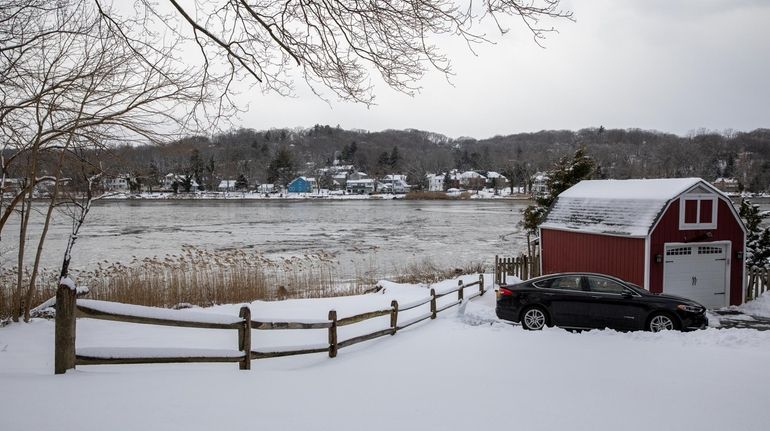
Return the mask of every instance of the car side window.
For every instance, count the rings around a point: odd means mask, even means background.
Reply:
[[[608,279],[596,277],[587,277],[590,292],[602,293],[621,294],[627,290],[623,285],[614,281]]]
[[[551,283],[549,287],[552,289],[571,290],[580,291],[582,290],[581,283],[581,276],[566,276],[554,279]]]

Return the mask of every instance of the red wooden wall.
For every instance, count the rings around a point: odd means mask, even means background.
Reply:
[[[542,266],[543,274],[547,274],[559,272],[596,272],[615,276],[642,286],[644,285],[644,265],[645,243],[644,239],[602,235],[545,229],[541,229],[541,244]]]
[[[650,292],[661,292],[663,281],[663,263],[655,263],[655,255],[664,255],[664,244],[673,242],[688,243],[722,241],[731,240],[730,267],[730,305],[742,304],[742,291],[744,262],[735,258],[737,252],[744,252],[744,235],[741,227],[727,203],[718,198],[717,219],[717,229],[709,230],[679,230],[679,214],[680,202],[677,198],[671,204],[668,209],[663,215],[651,236],[650,261]]]

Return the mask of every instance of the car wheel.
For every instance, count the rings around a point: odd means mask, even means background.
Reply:
[[[548,317],[545,311],[538,307],[530,307],[525,310],[522,314],[521,321],[524,328],[528,330],[540,330],[548,324]]]
[[[658,332],[666,330],[673,330],[677,329],[677,325],[674,319],[670,315],[662,313],[656,313],[651,316],[649,320],[647,325],[647,329],[652,332]]]

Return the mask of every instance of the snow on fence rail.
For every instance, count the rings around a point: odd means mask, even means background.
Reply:
[[[770,268],[764,267],[752,267],[747,269],[746,298],[746,302],[757,298],[770,289]]]
[[[212,362],[239,362],[239,369],[250,369],[251,360],[286,356],[328,352],[329,357],[335,358],[339,349],[387,335],[394,335],[399,331],[424,320],[436,318],[437,313],[484,294],[485,288],[483,275],[476,281],[465,285],[460,279],[456,288],[438,293],[432,288],[429,297],[400,306],[394,299],[389,308],[338,318],[335,310],[329,311],[328,320],[306,320],[275,322],[252,320],[250,308],[242,306],[238,317],[205,313],[184,312],[158,308],[92,300],[76,299],[76,292],[66,285],[59,286],[56,299],[55,360],[55,374],[62,374],[78,365]],[[76,317],[133,323],[193,328],[238,330],[238,347],[232,350],[211,349],[105,348],[75,348]],[[285,347],[259,351],[251,348],[252,330],[276,330],[282,329],[328,329],[328,344],[309,346]],[[390,315],[389,328],[339,341],[337,331],[338,327],[350,325],[386,315]],[[430,303],[431,311],[398,323],[399,312],[415,309]],[[456,300],[438,307],[437,300],[456,292]],[[478,290],[465,297],[465,289],[478,285]]]
[[[524,254],[515,257],[503,257],[495,256],[495,275],[494,279],[496,285],[501,285],[506,284],[506,279],[508,275],[512,275],[522,280],[526,280],[540,275],[540,260],[538,254],[531,258]]]

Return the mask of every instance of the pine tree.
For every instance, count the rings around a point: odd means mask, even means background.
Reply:
[[[767,227],[763,228],[760,226],[763,218],[758,205],[752,204],[749,200],[745,199],[741,202],[740,211],[740,215],[746,225],[747,231],[745,257],[747,267],[766,267],[770,262],[770,228]]]
[[[248,181],[244,174],[240,174],[236,180],[235,185],[235,190],[239,190],[239,191],[248,189]]]
[[[390,167],[396,169],[401,159],[397,146],[394,146],[391,153],[389,157],[389,163]]]
[[[267,170],[267,178],[268,182],[279,184],[285,186],[296,176],[296,170],[293,158],[291,154],[287,148],[283,147],[278,150],[278,151],[274,159],[269,164]]]
[[[549,192],[541,196],[535,197],[536,205],[531,205],[523,210],[523,219],[521,223],[525,229],[532,232],[536,231],[538,226],[544,221],[551,206],[559,194],[568,189],[582,180],[590,178],[594,171],[596,164],[593,158],[588,156],[584,147],[580,147],[575,153],[572,158],[566,156],[557,161],[553,168],[547,172],[547,177],[546,184]]]

